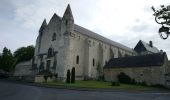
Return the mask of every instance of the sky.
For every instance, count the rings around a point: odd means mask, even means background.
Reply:
[[[20,47],[31,45],[35,45],[35,42],[38,35],[38,31],[45,17],[48,23],[54,13],[62,17],[65,10],[68,4],[70,4],[74,18],[75,23],[88,29],[103,36],[112,40],[120,43],[131,48],[134,48],[138,41],[142,40],[148,43],[150,40],[153,41],[153,46],[157,47],[159,50],[161,49],[166,52],[170,59],[170,37],[166,40],[161,39],[158,34],[158,30],[160,26],[155,22],[151,5],[157,8],[161,5],[165,4],[166,5],[170,4],[167,0],[0,0],[0,13],[1,11],[0,18],[0,51],[1,53],[4,47],[9,48],[13,52]]]

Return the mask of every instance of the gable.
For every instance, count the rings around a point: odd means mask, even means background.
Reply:
[[[153,53],[158,53],[159,51],[156,47],[152,46],[152,47],[147,43],[141,40],[140,40],[135,47],[134,50],[139,53],[147,51]]]
[[[141,42],[142,41],[138,42],[134,49],[137,53],[138,53],[142,52],[147,51],[145,47]]]

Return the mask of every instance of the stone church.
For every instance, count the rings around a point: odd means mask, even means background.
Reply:
[[[136,52],[132,49],[121,44],[106,38],[100,35],[80,26],[74,23],[74,18],[71,10],[70,5],[68,5],[63,15],[63,17],[61,17],[56,14],[54,14],[48,23],[44,20],[39,30],[39,34],[36,41],[35,51],[35,55],[33,63],[37,68],[39,73],[40,72],[44,70],[48,70],[52,72],[53,74],[57,74],[58,75],[58,79],[62,80],[66,79],[66,75],[68,70],[75,68],[76,72],[76,79],[97,79],[102,76],[103,76],[103,66],[112,58],[116,58],[128,56],[135,56]]]

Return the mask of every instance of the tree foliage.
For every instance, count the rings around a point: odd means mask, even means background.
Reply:
[[[35,50],[34,46],[30,45],[32,46],[22,47],[18,48],[14,53],[14,57],[15,57],[17,63],[24,61],[26,61],[32,59],[34,55],[34,50]]]
[[[5,70],[3,71],[8,71],[8,72],[14,69],[15,60],[10,50],[11,49],[9,49],[5,47],[4,46],[3,52],[0,58],[0,69]]]

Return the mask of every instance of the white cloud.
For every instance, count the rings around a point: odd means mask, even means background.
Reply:
[[[147,42],[150,40],[152,40],[155,46],[166,51],[170,58],[170,47],[167,45],[170,43],[170,39],[164,40],[160,39],[159,35],[158,35],[157,31],[160,26],[155,23],[152,10],[151,11],[151,6],[155,6],[157,7],[162,4],[168,4],[168,0],[14,0],[6,0],[11,3],[13,7],[14,5],[13,11],[14,17],[12,21],[16,24],[18,23],[18,27],[21,32],[17,33],[19,34],[13,41],[17,40],[16,38],[22,37],[26,36],[30,38],[26,41],[22,40],[22,45],[27,44],[34,44],[40,26],[44,18],[46,18],[48,22],[54,13],[56,13],[60,16],[62,16],[66,7],[68,3],[70,3],[75,21],[75,23],[102,35],[115,41],[120,42],[130,47],[130,48],[134,48],[139,39],[141,39]],[[10,46],[11,40],[8,36],[4,35],[5,40],[9,43],[8,46],[14,50],[15,49],[20,46],[19,43],[14,47],[12,43]],[[7,29],[5,33],[10,33]],[[23,33],[27,33],[27,35],[23,35]],[[0,48],[6,45],[3,44]]]

